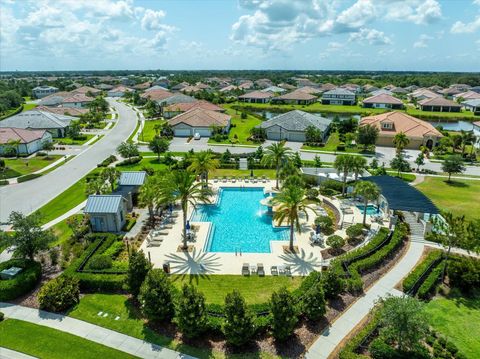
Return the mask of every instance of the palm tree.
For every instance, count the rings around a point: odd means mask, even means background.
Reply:
[[[338,155],[335,159],[334,163],[334,167],[337,171],[338,172],[343,174],[342,183],[342,196],[346,195],[345,194],[345,190],[347,177],[349,172],[353,170],[353,164],[355,160],[355,156],[351,155]]]
[[[359,174],[363,172],[363,170],[365,170],[367,166],[367,161],[364,157],[360,156],[355,156],[355,157],[352,162],[352,171],[354,172],[355,180],[356,182],[358,178],[358,176]]]
[[[355,188],[355,194],[363,197],[364,203],[363,224],[365,227],[366,221],[366,217],[368,202],[375,200],[380,196],[380,190],[378,186],[374,183],[369,181],[361,181],[356,183]]]
[[[163,180],[160,187],[161,194],[160,198],[170,198],[174,201],[180,201],[183,214],[183,245],[182,249],[186,250],[188,248],[187,241],[186,229],[188,206],[190,205],[194,207],[200,202],[210,203],[210,196],[214,193],[208,187],[204,187],[202,183],[195,183],[195,175],[189,171],[179,170],[173,172]]]
[[[284,142],[276,142],[266,148],[262,160],[262,164],[267,165],[265,166],[275,167],[276,171],[276,188],[279,189],[279,172],[282,165],[289,160],[290,160],[293,154],[291,149],[288,147],[286,147]]]
[[[300,219],[300,213],[304,213],[308,221],[308,214],[306,210],[309,209],[316,213],[316,210],[308,203],[312,202],[306,198],[305,191],[302,187],[290,185],[292,186],[285,186],[279,194],[273,198],[273,203],[278,206],[272,218],[281,224],[286,220],[288,225],[290,226],[290,239],[289,248],[292,253],[294,252],[293,242],[294,230],[300,233],[301,232]]]
[[[154,216],[155,212],[155,208],[162,204],[166,204],[165,201],[162,201],[163,197],[160,196],[161,193],[159,183],[159,176],[149,176],[144,184],[141,188],[139,194],[139,204],[143,207],[147,207],[149,214],[149,218],[151,223],[153,223]]]
[[[107,193],[108,189],[104,179],[100,177],[99,177],[95,179],[88,182],[87,182],[85,191],[87,195],[99,195]]]
[[[217,169],[220,165],[219,160],[213,157],[213,154],[209,151],[202,151],[198,152],[193,156],[191,165],[188,168],[188,170],[193,172],[200,176],[204,176],[207,186],[208,184],[208,173]]]
[[[473,131],[467,131],[461,130],[461,134],[462,152],[462,158],[465,152],[466,146],[468,144],[470,144],[473,146],[473,145],[475,142],[475,137],[473,133]]]
[[[410,141],[406,134],[402,132],[400,132],[394,136],[393,143],[394,144],[396,148],[397,154],[402,152],[403,149],[408,145]]]

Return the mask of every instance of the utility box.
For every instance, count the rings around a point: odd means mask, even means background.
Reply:
[[[171,269],[170,268],[170,263],[168,262],[164,262],[163,267],[163,269],[166,274],[170,274]]]

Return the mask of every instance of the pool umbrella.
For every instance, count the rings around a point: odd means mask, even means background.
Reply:
[[[189,220],[187,220],[186,225],[186,229],[187,231],[190,230],[190,224]]]
[[[171,214],[173,211],[173,205],[171,202],[169,205],[169,210]]]
[[[321,230],[320,225],[316,225],[316,230],[315,228],[316,234],[320,234]]]
[[[253,169],[251,169],[250,176],[251,177],[253,177],[254,176]]]

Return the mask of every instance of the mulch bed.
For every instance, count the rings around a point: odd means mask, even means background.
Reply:
[[[351,243],[347,242],[344,246],[335,252],[330,249],[332,248],[325,249],[321,251],[322,259],[328,259],[339,256],[354,249],[360,244],[363,242],[363,239],[360,239],[356,241]]]

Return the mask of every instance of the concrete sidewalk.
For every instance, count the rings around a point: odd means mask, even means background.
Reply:
[[[422,256],[424,243],[412,242],[407,251],[401,260],[366,292],[365,295],[356,302],[336,320],[330,327],[326,329],[307,351],[305,358],[316,359],[324,359],[329,357],[329,356],[341,342],[370,311],[374,306],[378,299],[387,295],[400,296],[404,294],[393,287],[410,272]]]
[[[0,359],[34,359],[37,358],[23,353],[11,350],[6,348],[0,347]]]
[[[133,355],[142,358],[179,359],[177,358],[195,359],[195,358],[145,341],[135,338],[79,320],[65,316],[26,307],[7,303],[0,302],[0,310],[4,313],[6,317],[21,320],[48,327],[72,334],[80,337]]]

